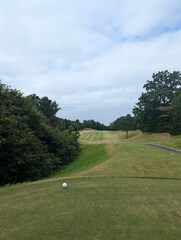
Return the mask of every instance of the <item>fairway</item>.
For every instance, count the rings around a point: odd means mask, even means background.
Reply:
[[[5,240],[40,240],[38,239],[53,240],[121,240],[180,240],[181,232],[181,155],[148,146],[144,143],[157,143],[175,147],[180,145],[180,138],[175,139],[166,135],[143,136],[138,132],[132,132],[128,140],[125,139],[125,133],[120,132],[96,131],[87,130],[82,132],[80,137],[81,149],[80,156],[69,166],[65,168],[48,179],[31,183],[19,184],[0,188],[0,239]],[[68,188],[64,191],[60,185],[65,181],[68,183]]]

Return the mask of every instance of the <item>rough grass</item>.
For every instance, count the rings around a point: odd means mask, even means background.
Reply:
[[[132,139],[124,140],[124,133],[118,132],[109,132],[103,131],[101,136],[94,131],[91,136],[89,132],[81,134],[81,142],[87,142],[87,145],[82,145],[82,150],[80,155],[74,163],[52,178],[32,183],[18,184],[0,188],[0,240],[60,240],[118,240],[122,239],[127,240],[180,240],[181,230],[181,156],[160,149],[152,148],[143,144],[142,138],[141,133],[133,134]],[[68,184],[68,190],[62,190],[61,185],[66,180]],[[163,138],[159,136],[152,136],[150,141]],[[167,142],[171,143],[173,139],[171,138]],[[90,137],[85,137],[87,133]]]

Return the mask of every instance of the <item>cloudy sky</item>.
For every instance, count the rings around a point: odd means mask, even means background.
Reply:
[[[84,0],[0,0],[0,78],[3,83],[20,90],[26,95],[34,93],[41,97],[46,96],[57,102],[62,109],[58,114],[59,117],[75,120],[93,119],[102,123],[107,124],[128,113],[132,113],[132,109],[143,90],[144,83],[152,78],[152,74],[162,70],[181,71],[181,0],[175,0]]]

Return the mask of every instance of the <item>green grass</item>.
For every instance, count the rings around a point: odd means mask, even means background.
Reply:
[[[102,131],[90,130],[86,130],[88,131],[83,131],[81,132],[81,136],[80,140],[87,143],[88,142],[97,142],[105,139],[105,135],[106,131]]]
[[[134,143],[127,144],[119,144],[111,146],[107,146],[107,150],[109,155],[109,159],[94,167],[81,173],[82,176],[110,176],[129,177],[133,177],[166,178],[177,178],[181,179],[181,156],[164,150],[151,147]]]
[[[181,151],[181,135],[174,136],[167,133],[160,133],[162,134],[154,133],[155,134],[144,133],[144,134],[139,131],[132,131],[134,132],[130,132],[130,136],[128,140],[125,141],[129,142],[144,143],[154,143],[158,144],[163,145],[177,149],[180,149]]]
[[[138,143],[142,144],[149,143],[154,143],[167,146],[170,147],[181,150],[181,135],[174,136],[167,133],[160,133],[162,134],[154,133],[156,134],[143,133],[140,131],[129,131],[129,137],[128,139],[124,138],[126,137],[126,133],[121,131],[101,131],[89,130],[87,131],[83,131],[81,132],[80,141],[82,143],[89,144],[105,142],[109,142],[109,144],[112,140],[114,143],[124,143],[122,142],[129,143]]]
[[[160,135],[144,136],[140,133],[133,133],[132,137],[128,140],[124,140],[124,133],[118,132],[108,132],[104,131],[100,135],[94,131],[91,136],[89,131],[81,134],[81,142],[88,143],[81,146],[81,152],[79,157],[71,164],[51,178],[36,182],[13,185],[0,188],[0,239],[3,240],[71,240],[146,240],[180,240],[181,230],[181,156],[176,154],[144,145],[143,138],[147,138],[149,142],[156,140],[164,142],[167,137]],[[60,186],[65,180],[68,184],[68,189],[64,190]],[[172,144],[175,139],[171,137],[166,141]]]
[[[60,171],[54,174],[52,177],[67,176],[77,173],[81,172],[90,168],[104,161],[108,158],[108,154],[106,150],[106,145],[104,144],[99,144],[97,145],[81,145],[81,154],[76,158],[74,162],[73,162],[69,165],[65,167]]]
[[[0,239],[19,240],[29,239],[27,240],[51,239],[56,240],[60,239],[67,240],[71,239],[78,240],[91,239],[110,240],[129,239],[140,240],[151,239],[168,240],[172,239],[179,240],[181,232],[181,224],[180,220],[181,214],[181,196],[180,189],[181,185],[179,180],[136,179],[124,179],[114,177],[110,178],[83,178],[68,179],[69,188],[63,191],[60,186],[61,181],[52,181],[44,183],[30,184],[11,188],[1,189],[1,224]]]
[[[111,162],[112,166],[116,165],[120,165],[121,169],[120,174],[126,176],[152,177],[165,178],[181,178],[181,156],[176,154],[172,153],[159,149],[155,149],[151,147],[146,146],[137,144],[124,144],[120,145],[116,145],[119,151],[120,157],[114,158],[117,159]],[[116,173],[116,166],[114,170]]]

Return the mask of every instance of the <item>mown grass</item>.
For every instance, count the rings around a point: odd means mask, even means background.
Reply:
[[[119,152],[118,156],[112,161],[111,165],[114,166],[114,170],[115,172],[118,164],[121,169],[121,174],[125,176],[135,176],[144,177],[177,178],[181,178],[181,156],[176,154],[165,151],[161,149],[154,149],[150,147],[142,145],[136,144],[121,144],[117,146]]]
[[[112,140],[112,142],[117,143],[124,143],[122,142],[129,143],[138,143],[142,144],[153,143],[170,147],[181,150],[181,135],[174,136],[167,133],[143,133],[139,130],[135,131],[129,131],[129,137],[130,138],[126,139],[126,133],[122,131],[101,131],[89,130],[81,133],[80,140],[81,143],[100,143],[101,141],[105,143],[107,141],[109,144]]]
[[[75,159],[75,161],[70,164],[71,165],[66,166],[60,171],[52,175],[52,177],[67,176],[77,173],[79,173],[92,167],[104,161],[108,158],[108,154],[106,150],[106,146],[105,144],[91,145],[87,145],[83,144],[82,146],[81,144],[81,152],[79,156]]]
[[[105,139],[105,132],[107,131],[100,131],[92,130],[88,130],[86,131],[82,131],[81,134],[80,140],[83,141],[90,142],[88,141],[92,142],[95,142],[100,141]]]
[[[128,142],[145,143],[154,143],[170,147],[174,148],[179,149],[181,150],[181,135],[176,135],[178,136],[171,135],[167,133],[143,133],[139,131],[131,131],[130,134],[129,138],[130,139],[124,140]],[[122,134],[124,133],[120,133],[120,136],[124,135]]]
[[[94,239],[107,240],[132,239],[137,240],[153,239],[166,240],[174,239],[179,240],[181,233],[181,224],[180,220],[181,214],[181,196],[180,189],[181,185],[179,180],[136,179],[124,179],[116,177],[106,178],[76,178],[68,179],[69,188],[66,190],[62,190],[60,185],[62,181],[50,181],[45,183],[29,184],[29,185],[3,189],[0,190],[1,198],[1,208],[0,212],[1,216],[0,237],[1,240],[22,240],[26,239],[31,240],[37,240],[42,239],[47,240],[51,239],[56,240],[60,239],[67,240],[71,239],[76,240]]]
[[[181,156],[161,149],[154,148],[147,146],[134,143],[127,144],[118,144],[111,146],[106,146],[109,154],[109,159],[94,167],[86,171],[81,173],[82,176],[104,176],[104,175],[108,176],[131,177],[140,177],[163,178],[177,178],[181,179]]]
[[[96,135],[93,134],[87,145],[83,144],[80,155],[75,162],[50,179],[31,183],[18,184],[0,188],[0,239],[3,240],[71,240],[146,240],[180,240],[181,232],[181,159],[179,155],[144,145],[140,137],[133,142],[125,140],[121,136],[121,132],[102,132],[102,138],[103,144],[95,144]],[[68,184],[68,189],[63,190],[61,185],[65,180]]]

